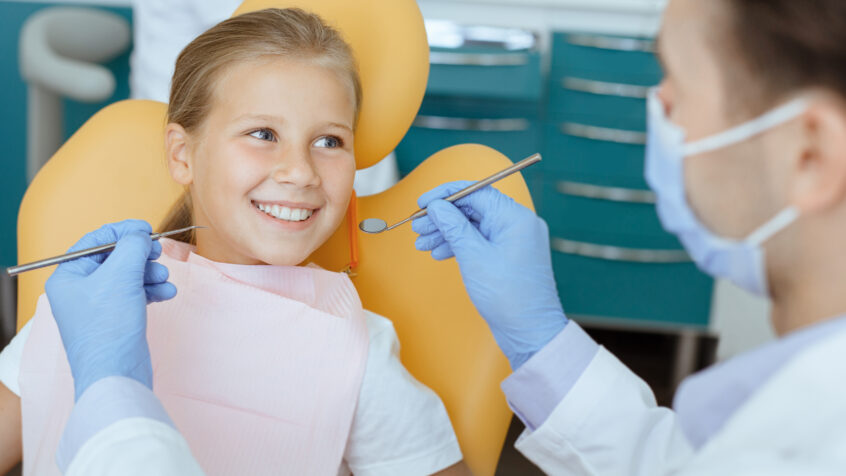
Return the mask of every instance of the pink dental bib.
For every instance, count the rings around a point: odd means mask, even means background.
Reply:
[[[193,253],[188,244],[162,239],[164,252],[158,261],[167,266],[179,293],[173,300],[148,306],[148,338],[152,358],[154,391],[189,444],[196,459],[209,475],[251,474],[337,475],[352,423],[367,358],[368,338],[364,312],[356,291],[346,275],[311,267],[249,266],[214,263]],[[46,296],[41,296],[25,348],[20,373],[23,426],[24,471],[26,475],[59,474],[54,455],[73,402],[72,376]]]

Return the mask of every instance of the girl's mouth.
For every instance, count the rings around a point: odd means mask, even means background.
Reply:
[[[269,217],[285,222],[298,223],[307,221],[320,209],[302,208],[295,208],[283,206],[276,204],[252,201],[252,206]]]

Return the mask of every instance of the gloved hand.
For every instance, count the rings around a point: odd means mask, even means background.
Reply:
[[[548,230],[547,224],[533,212],[502,193],[490,187],[477,191],[453,204],[440,199],[467,187],[472,182],[452,182],[440,186],[421,196],[417,202],[422,209],[428,206],[428,215],[413,222],[413,230],[421,235],[416,242],[417,250],[431,251],[432,257],[440,261],[456,256],[467,292],[477,309],[487,322],[498,344],[515,370],[556,336],[567,323],[558,295],[551,265]]]
[[[151,225],[141,220],[127,220],[114,224],[109,224],[84,236],[70,251],[74,251],[118,241],[117,247],[109,254],[93,255],[60,264],[46,283],[46,291],[67,355],[74,379],[76,400],[94,382],[107,376],[123,376],[132,378],[152,389],[152,372],[149,349],[146,337],[146,307],[148,303],[168,300],[176,295],[176,287],[167,281],[169,273],[165,266],[155,262],[162,252],[161,244],[150,240]]]

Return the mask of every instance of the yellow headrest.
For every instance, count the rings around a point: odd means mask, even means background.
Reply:
[[[362,169],[373,165],[392,151],[408,131],[422,101],[428,79],[429,51],[423,19],[416,2],[411,0],[245,0],[233,15],[269,8],[299,8],[320,15],[323,20],[340,32],[353,51],[359,66],[363,92],[363,102],[355,138],[355,149],[357,168]]]

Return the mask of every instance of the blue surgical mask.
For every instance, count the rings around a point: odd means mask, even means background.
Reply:
[[[746,123],[702,140],[686,143],[685,131],[667,118],[664,107],[655,89],[650,92],[648,103],[648,142],[646,152],[646,179],[657,197],[657,211],[664,228],[678,237],[691,257],[702,271],[716,278],[724,278],[752,293],[762,297],[769,295],[763,246],[766,241],[799,218],[799,210],[794,207],[787,207],[743,240],[734,240],[718,236],[706,228],[695,215],[687,201],[684,178],[684,158],[721,149],[742,142],[796,118],[807,109],[806,101],[801,98],[790,102]]]

